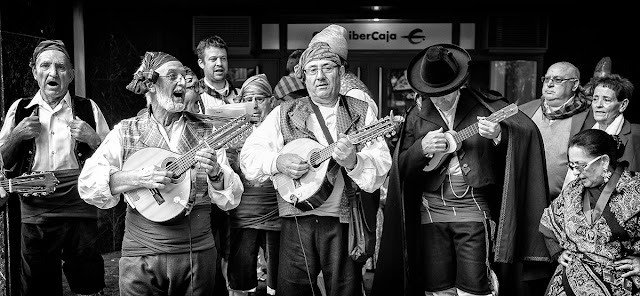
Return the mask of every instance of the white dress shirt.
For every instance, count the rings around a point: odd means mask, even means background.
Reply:
[[[280,151],[284,146],[284,140],[280,125],[280,106],[276,106],[268,115],[261,124],[246,140],[239,156],[241,169],[247,179],[263,181],[277,173],[276,162]],[[347,170],[347,174],[363,191],[372,192],[378,189],[384,182],[391,165],[391,156],[388,147],[384,139],[365,146],[357,155],[357,163],[353,170]],[[344,180],[341,174],[337,174],[332,193],[322,206],[310,211],[305,211],[302,215],[314,215],[339,217],[340,211],[340,201],[344,187]],[[338,101],[333,107],[318,106],[332,137],[337,140],[336,121],[336,112],[338,108]],[[315,136],[320,144],[327,147],[328,143],[314,114],[306,119],[306,126]],[[365,120],[365,126],[373,123],[378,120],[372,109],[368,108]]]
[[[78,187],[81,198],[90,204],[102,209],[107,209],[115,206],[119,202],[120,194],[112,195],[110,185],[110,176],[116,172],[121,170],[124,164],[123,155],[123,141],[122,126],[117,124],[93,155],[87,160],[78,180]],[[225,149],[221,148],[216,150],[217,160],[224,172],[223,179],[224,188],[220,190],[215,189],[211,181],[207,177],[209,198],[222,210],[229,210],[237,207],[244,189],[240,178],[229,165]],[[172,151],[177,153],[178,142],[186,124],[184,116],[173,123],[167,133],[163,126],[156,121],[156,125],[162,134]]]
[[[41,132],[39,136],[35,138],[36,150],[32,171],[52,171],[68,169],[78,169],[79,167],[75,154],[75,140],[71,135],[69,124],[73,119],[71,107],[71,96],[68,92],[57,106],[52,109],[49,105],[41,96],[40,92],[34,95],[31,101],[25,108],[29,108],[35,105],[39,105],[38,115],[41,126]],[[0,146],[4,145],[7,141],[10,133],[16,125],[15,120],[16,110],[20,100],[16,100],[10,107],[0,132]],[[96,123],[96,131],[101,140],[104,140],[109,132],[109,127],[100,109],[93,100],[90,100],[92,107],[94,119]]]

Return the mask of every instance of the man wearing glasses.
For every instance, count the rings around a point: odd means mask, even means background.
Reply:
[[[391,156],[385,141],[375,141],[366,146],[353,144],[343,135],[352,124],[358,129],[377,121],[376,115],[366,102],[339,94],[341,77],[345,70],[338,55],[330,45],[324,42],[317,42],[309,46],[300,58],[300,67],[296,69],[296,74],[305,84],[309,96],[283,102],[269,113],[262,123],[246,140],[240,154],[240,160],[242,171],[248,180],[264,181],[277,174],[283,174],[292,180],[298,180],[310,170],[310,166],[304,158],[295,153],[281,153],[285,145],[303,138],[311,139],[324,146],[335,141],[335,146],[331,154],[330,166],[334,162],[340,166],[328,170],[326,176],[332,188],[328,190],[326,199],[307,198],[304,203],[289,202],[283,198],[278,198],[278,207],[281,220],[280,258],[278,271],[277,294],[288,295],[311,295],[313,289],[316,295],[320,295],[317,285],[317,277],[322,271],[327,295],[362,295],[362,264],[350,258],[348,248],[349,221],[350,215],[349,202],[344,190],[348,185],[369,192],[377,190],[383,183],[391,166]],[[312,206],[304,206],[315,202]]]
[[[551,200],[555,199],[560,193],[565,180],[569,175],[567,164],[567,145],[571,137],[584,128],[592,126],[594,122],[590,113],[590,103],[582,92],[580,85],[580,73],[577,67],[568,62],[559,62],[550,66],[545,75],[541,77],[542,87],[542,96],[540,100],[534,100],[519,106],[520,110],[531,118],[537,126],[543,138],[549,190],[549,196]],[[531,289],[540,289],[540,293],[532,292],[531,295],[542,295],[552,271],[550,263],[539,276],[533,276],[532,280],[539,279],[540,282],[534,281],[529,282]],[[585,124],[588,118],[592,125]]]
[[[121,258],[119,262],[119,285],[120,295],[218,295],[213,292],[215,283],[217,248],[214,239],[210,217],[212,203],[225,212],[238,206],[243,189],[241,180],[229,165],[225,150],[200,145],[202,138],[214,131],[215,125],[185,110],[186,73],[183,64],[171,55],[161,52],[146,52],[127,89],[145,98],[149,110],[137,116],[123,120],[115,126],[92,156],[87,161],[78,180],[78,192],[84,201],[101,209],[108,209],[118,205],[122,193],[136,194],[125,199],[127,206]],[[190,199],[184,210],[168,220],[155,221],[142,214],[144,208],[134,203],[147,188],[155,192],[154,197],[159,204],[175,202],[175,196]],[[179,176],[167,166],[162,166],[161,162],[170,159],[167,155],[182,155],[193,152],[194,165]],[[184,191],[171,191],[170,185],[182,182],[187,174],[191,177]]]

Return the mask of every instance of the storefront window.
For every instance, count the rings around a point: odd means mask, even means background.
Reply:
[[[512,61],[490,61],[490,89],[498,91],[511,102],[519,105],[535,99],[537,84],[537,61],[514,60]]]

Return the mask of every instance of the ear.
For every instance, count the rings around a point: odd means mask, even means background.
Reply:
[[[345,72],[345,68],[344,65],[341,65],[340,68],[340,76],[343,76]]]
[[[608,155],[604,154],[602,157],[602,162],[601,160],[602,166],[602,168],[605,169],[609,167],[610,161],[610,157]]]
[[[32,68],[32,74],[35,80],[37,81],[37,73],[36,66],[35,66],[33,67]]]
[[[154,93],[156,92],[155,83],[153,83],[147,80],[146,80],[142,83],[144,83],[146,87],[149,92]]]
[[[70,79],[69,84],[74,81],[75,75],[75,71],[74,69],[70,69]]]
[[[199,58],[198,60],[198,64],[200,68],[204,70],[205,65],[203,60]]]
[[[619,112],[622,113],[625,111],[628,105],[629,101],[628,99],[624,99],[621,103],[619,108]]]

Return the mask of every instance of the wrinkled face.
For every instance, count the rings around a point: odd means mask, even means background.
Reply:
[[[185,97],[186,89],[185,72],[182,63],[175,61],[171,61],[160,66],[156,71],[159,75],[158,80],[154,83],[154,87],[150,89],[158,106],[170,112],[180,112],[185,110]]]
[[[331,102],[337,98],[340,90],[340,78],[344,71],[344,67],[340,66],[329,60],[315,60],[308,63],[304,66],[305,85],[310,96],[314,101],[323,102]]]
[[[215,83],[224,82],[225,80],[228,69],[227,52],[225,49],[216,47],[209,47],[204,50],[203,59],[198,60],[199,67],[203,69],[205,77],[209,82],[213,84]]]
[[[594,112],[594,117],[597,122],[602,125],[607,126],[611,124],[615,118],[625,110],[629,101],[626,99],[621,102],[618,100],[614,90],[599,84],[594,90],[592,98],[592,104],[591,106]]]
[[[57,100],[61,100],[68,90],[68,86],[72,81],[74,77],[74,71],[70,63],[65,54],[57,50],[48,50],[41,53],[38,57],[32,72],[34,78],[38,83],[42,97],[48,102]]]
[[[609,164],[609,159],[607,155],[605,155],[594,157],[588,154],[582,147],[576,146],[571,146],[568,150],[568,156],[569,160],[568,164],[570,172],[576,176],[585,187],[597,187],[604,183],[604,180],[602,176],[603,171]]]
[[[579,85],[579,81],[572,71],[564,65],[560,64],[553,64],[548,70],[545,75],[545,80],[542,84],[542,96],[550,107],[559,107],[571,98]]]
[[[459,94],[459,90],[457,90],[449,94],[442,96],[434,97],[430,97],[430,98],[434,105],[435,105],[440,109],[444,111],[447,111],[451,109],[457,98]]]
[[[242,98],[242,102],[254,102],[254,112],[253,117],[258,118],[260,122],[268,115],[272,108],[272,104],[273,96],[267,96],[260,94],[254,93],[256,94],[244,94]]]

